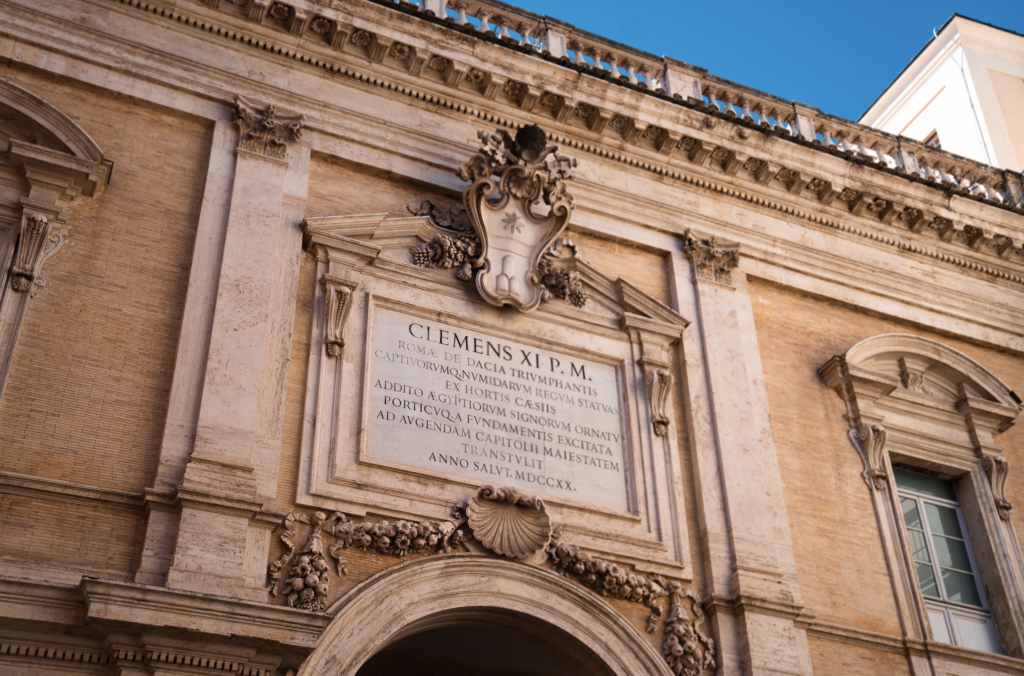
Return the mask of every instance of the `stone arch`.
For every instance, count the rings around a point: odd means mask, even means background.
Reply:
[[[362,664],[384,646],[426,629],[472,623],[492,626],[544,639],[566,653],[589,674],[624,676],[636,674],[672,676],[666,662],[644,636],[606,602],[588,590],[552,572],[528,565],[487,556],[471,555],[423,557],[391,567],[358,585],[327,610],[336,615],[300,672],[301,676],[354,676]]]
[[[1021,406],[1021,400],[1009,387],[987,369],[969,357],[954,349],[936,341],[914,335],[893,333],[876,335],[861,341],[849,349],[842,357],[847,368],[863,368],[907,381],[910,376],[919,375],[923,377],[922,388],[926,382],[938,392],[959,398],[958,388],[963,384],[967,394],[995,403],[1017,408]],[[901,368],[901,358],[906,366]]]
[[[70,155],[79,160],[94,163],[102,161],[103,151],[87,132],[63,112],[37,95],[11,82],[0,78],[0,107],[6,119],[28,124],[33,128],[24,130],[36,133],[37,137],[29,142]]]

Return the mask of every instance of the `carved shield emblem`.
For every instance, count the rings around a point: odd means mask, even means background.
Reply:
[[[495,305],[510,305],[524,311],[534,310],[545,297],[538,270],[539,259],[567,226],[574,201],[565,186],[577,161],[558,154],[555,146],[547,146],[544,132],[538,126],[530,125],[519,130],[515,139],[500,129],[491,134],[478,132],[482,149],[460,168],[458,175],[471,183],[463,193],[468,216],[481,242],[479,253],[472,266],[481,268],[476,277],[477,287],[484,299]]]

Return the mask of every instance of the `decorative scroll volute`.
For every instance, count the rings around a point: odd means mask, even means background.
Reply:
[[[1009,461],[1004,456],[988,456],[983,459],[983,466],[988,477],[994,500],[1000,518],[1005,521],[1009,521],[1013,506],[1006,498],[1005,491],[1009,468]]]
[[[268,104],[261,110],[254,104],[240,96],[236,96],[236,104],[232,119],[238,128],[240,135],[238,145],[240,149],[277,159],[284,159],[288,144],[301,138],[304,122],[304,115],[286,116],[278,114],[273,104]]]
[[[345,344],[343,333],[345,322],[349,313],[351,297],[351,289],[331,281],[325,276],[322,280],[325,286],[325,345],[328,356],[333,357],[339,357]]]
[[[657,436],[667,436],[670,420],[668,413],[668,404],[673,378],[667,369],[654,369],[647,372],[646,377],[646,385],[648,396],[650,400],[652,425]]]
[[[481,151],[459,168],[458,177],[470,182],[463,194],[467,212],[481,243],[480,250],[471,266],[481,269],[476,277],[477,287],[483,298],[494,305],[510,305],[524,312],[535,309],[545,297],[538,267],[541,257],[566,227],[572,212],[573,200],[565,185],[578,161],[557,153],[557,147],[546,145],[545,133],[534,124],[519,130],[514,140],[506,131],[499,129],[493,133],[477,132],[481,142]],[[550,208],[547,214],[537,214],[533,208],[542,201]]]
[[[30,290],[37,279],[44,261],[57,250],[62,242],[61,236],[53,231],[53,221],[42,215],[25,213],[22,218],[19,237],[11,271],[11,288],[17,292],[26,292]]]
[[[849,438],[855,447],[860,451],[865,465],[865,469],[862,475],[869,488],[880,490],[884,489],[888,476],[884,455],[887,433],[880,424],[869,425],[860,423],[848,431]]]
[[[480,489],[475,497],[470,499],[467,511],[469,527],[473,534],[487,549],[510,558],[525,559],[546,548],[551,536],[551,522],[543,502],[539,497],[525,495],[515,488],[486,486]]]

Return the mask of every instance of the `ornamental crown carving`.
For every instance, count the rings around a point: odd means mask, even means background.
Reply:
[[[236,104],[232,119],[239,129],[240,136],[238,145],[240,149],[260,154],[271,158],[284,159],[288,144],[301,138],[304,121],[304,115],[291,116],[279,115],[274,105],[268,104],[261,111],[257,106],[240,96],[236,96]]]
[[[706,239],[689,236],[683,250],[692,259],[694,270],[694,276],[698,279],[703,279],[727,285],[732,285],[731,271],[739,264],[739,248],[737,243],[727,243],[715,237],[710,237]]]
[[[471,183],[463,192],[467,215],[481,243],[476,258],[471,261],[472,267],[480,269],[476,277],[477,288],[485,300],[497,306],[510,305],[524,312],[534,310],[545,297],[539,266],[541,257],[567,226],[573,207],[573,199],[566,187],[578,160],[558,154],[557,147],[547,145],[546,135],[537,125],[530,125],[519,130],[514,140],[505,130],[499,129],[492,133],[478,132],[481,150],[458,169],[457,176]],[[535,209],[542,201],[545,206],[539,213]]]

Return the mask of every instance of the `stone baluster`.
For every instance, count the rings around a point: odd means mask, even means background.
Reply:
[[[495,18],[494,22],[496,29],[500,29],[499,37],[502,39],[511,40],[511,36],[508,31],[508,19],[502,16]]]
[[[638,85],[638,81],[636,75],[635,66],[631,59],[626,59],[623,65],[627,72],[626,76],[629,83],[633,85]]]
[[[753,109],[753,110],[758,116],[758,126],[771,127],[764,104],[758,101]]]
[[[457,25],[463,26],[470,23],[467,18],[466,13],[467,6],[465,2],[457,2],[453,7],[458,13]]]
[[[569,43],[569,47],[574,51],[574,63],[579,66],[587,66],[584,56],[585,49],[583,45],[575,40]]]
[[[824,148],[829,148],[834,147],[835,143],[832,139],[830,131],[826,124],[821,124],[818,128],[818,133],[820,133],[822,137],[820,142]]]
[[[618,66],[618,57],[615,53],[608,52],[605,58],[609,66],[609,71],[613,80],[618,80],[621,76]]]
[[[768,112],[768,116],[774,121],[771,127],[773,131],[780,132],[786,130],[785,126],[782,121],[781,116],[777,108],[772,107]]]
[[[489,19],[491,15],[491,12],[485,8],[481,8],[477,13],[477,16],[480,22],[479,26],[477,28],[478,31],[487,32],[493,32],[489,24]]]
[[[520,46],[534,49],[535,47],[530,39],[532,36],[535,29],[535,26],[522,22],[518,24],[516,30],[521,34],[521,39],[519,43]]]
[[[740,115],[741,119],[753,122],[753,115],[752,117],[749,101],[745,98],[741,98],[738,103],[741,109]]]
[[[446,6],[447,0],[420,0],[419,6],[421,13],[429,14],[442,19],[447,17]]]

